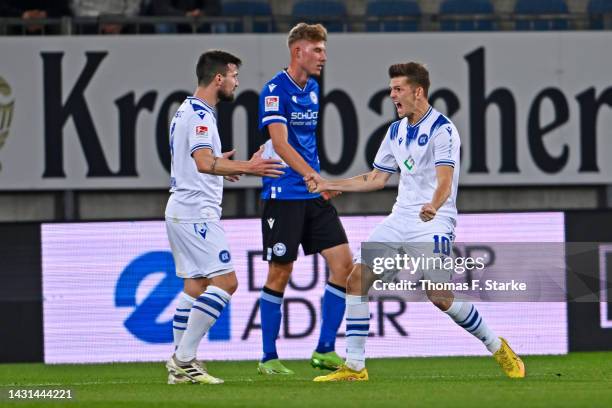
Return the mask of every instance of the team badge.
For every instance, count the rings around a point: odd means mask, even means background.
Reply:
[[[427,144],[428,139],[428,135],[426,134],[421,134],[418,138],[418,144],[419,146],[423,146]]]
[[[279,97],[277,96],[266,96],[265,99],[264,104],[265,104],[264,108],[265,112],[272,111],[278,111],[279,109]]]
[[[317,94],[313,91],[310,92],[310,97],[313,104],[317,104],[318,103],[318,99]]]
[[[411,173],[415,171],[415,161],[411,156],[408,158],[403,162],[409,173],[410,171]]]
[[[278,242],[280,243],[276,243],[273,247],[273,251],[276,256],[283,256],[286,252],[286,248],[285,244]]]
[[[208,136],[208,127],[206,126],[198,125],[200,126],[196,126],[195,131],[196,129],[196,135],[201,136]]]
[[[224,263],[229,263],[231,259],[231,256],[228,250],[222,250],[219,254],[219,260]]]

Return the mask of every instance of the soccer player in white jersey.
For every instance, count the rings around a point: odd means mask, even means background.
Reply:
[[[456,201],[459,175],[460,145],[459,133],[453,123],[428,104],[429,73],[422,64],[411,62],[392,65],[389,69],[391,98],[401,119],[391,125],[381,144],[373,163],[374,169],[369,173],[348,179],[329,181],[314,173],[304,178],[309,184],[309,190],[318,192],[332,190],[346,192],[364,192],[382,189],[392,174],[399,171],[400,175],[398,197],[390,215],[374,229],[367,241],[393,243],[431,243],[437,239],[445,240],[448,245],[453,241],[457,214]],[[314,381],[360,381],[369,380],[365,364],[365,343],[368,335],[370,314],[367,293],[373,281],[374,275],[359,254],[347,283],[346,314],[347,359],[344,366],[329,375],[316,377]],[[456,299],[451,291],[427,291],[428,299],[459,325],[483,342],[509,377],[518,378],[525,376],[525,368],[523,362],[512,350],[504,339],[498,337],[488,326],[471,303]],[[450,271],[433,271],[424,271],[424,279],[437,282],[450,280]],[[451,251],[447,245],[446,255]]]
[[[217,127],[216,106],[219,101],[231,101],[238,86],[238,69],[242,61],[232,54],[219,50],[211,50],[201,55],[196,66],[198,85],[194,95],[183,102],[176,112],[170,126],[171,174],[171,193],[165,212],[166,228],[176,267],[176,275],[184,280],[184,290],[180,295],[173,322],[175,353],[166,364],[169,374],[168,383],[187,382],[217,384],[224,382],[210,375],[196,359],[196,352],[200,341],[216,321],[239,285],[231,261],[231,255],[220,220],[224,176],[233,182],[242,174],[271,177],[278,177],[284,173],[278,169],[284,167],[280,161],[262,158],[263,147],[248,161],[229,160],[234,151],[223,153]]]

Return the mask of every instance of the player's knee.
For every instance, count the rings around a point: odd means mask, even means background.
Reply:
[[[347,293],[354,294],[355,292],[359,292],[361,288],[361,269],[359,268],[355,268],[350,274],[347,279]]]
[[[448,310],[451,306],[454,299],[445,292],[431,291],[427,291],[427,297],[436,307],[442,311]]]
[[[238,287],[238,281],[234,275],[233,279],[228,280],[227,285],[226,292],[227,292],[231,295],[233,295],[236,291]]]

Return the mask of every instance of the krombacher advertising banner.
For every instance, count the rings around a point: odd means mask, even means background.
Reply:
[[[612,56],[607,50],[612,39],[611,32],[515,33],[490,33],[331,34],[328,41],[328,61],[321,83],[321,109],[318,115],[321,169],[330,177],[344,177],[368,171],[380,141],[396,114],[388,95],[388,65],[412,60],[426,63],[431,75],[430,102],[457,124],[462,140],[461,184],[468,185],[612,184],[612,78],[610,71]],[[266,35],[147,36],[97,37],[0,38],[0,190],[107,189],[167,188],[169,181],[168,121],[178,104],[195,89],[195,64],[200,53],[211,48],[227,49],[244,59],[236,102],[219,106],[220,129],[225,149],[238,148],[237,158],[244,159],[263,142],[257,128],[257,97],[264,83],[289,62],[285,34]],[[246,177],[232,187],[259,186],[259,179]]]

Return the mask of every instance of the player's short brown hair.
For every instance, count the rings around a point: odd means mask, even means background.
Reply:
[[[415,62],[410,62],[406,63],[394,64],[389,67],[388,73],[390,78],[402,77],[406,77],[409,84],[422,87],[424,91],[424,96],[427,97],[430,84],[429,73],[423,64]]]
[[[209,50],[201,55],[198,60],[196,67],[196,73],[198,84],[205,86],[211,83],[211,82],[218,73],[224,76],[227,74],[228,64],[235,64],[238,68],[242,64],[242,60],[234,55],[222,50]]]
[[[289,47],[295,42],[300,40],[304,40],[316,42],[321,41],[327,41],[327,31],[323,25],[319,24],[309,24],[302,22],[300,22],[291,29],[288,35],[287,43]]]

